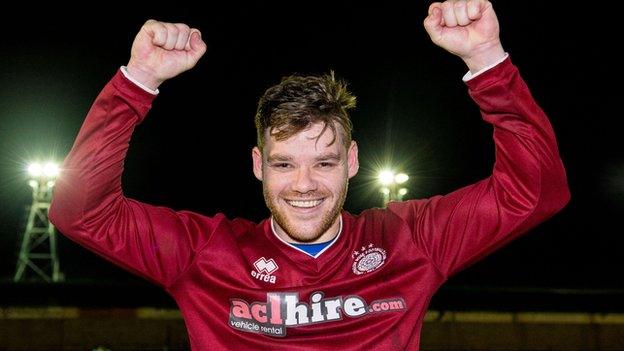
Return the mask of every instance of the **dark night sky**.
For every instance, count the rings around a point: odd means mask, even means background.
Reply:
[[[225,7],[125,9],[118,5],[98,10],[56,8],[23,9],[1,24],[3,36],[0,52],[0,277],[8,278],[14,273],[16,255],[30,194],[23,170],[29,158],[56,155],[60,160],[67,152],[94,97],[120,66],[127,62],[132,39],[147,18],[188,23],[201,29],[210,49],[195,69],[164,84],[147,120],[138,128],[132,141],[123,181],[126,195],[150,203],[212,214],[217,212],[259,220],[267,215],[259,184],[251,173],[250,148],[256,143],[253,119],[256,101],[264,89],[289,73],[318,73],[332,70],[349,82],[360,103],[352,116],[355,125],[354,138],[359,142],[362,170],[351,186],[346,208],[356,213],[381,202],[370,186],[370,174],[376,160],[389,158],[405,163],[412,178],[409,197],[425,197],[445,193],[488,176],[494,160],[490,126],[482,122],[460,79],[466,70],[461,61],[431,44],[421,24],[429,3],[382,2],[369,7],[334,4],[328,9],[313,1],[299,6],[248,5],[238,2]],[[619,57],[603,42],[615,29],[616,23],[594,9],[534,1],[498,1],[494,3],[500,20],[502,41],[555,128],[572,190],[572,201],[562,212],[518,240],[453,278],[450,283],[477,285],[624,288],[621,219],[624,212],[624,160],[616,92],[621,80]],[[91,278],[135,280],[64,238],[60,240],[61,265],[69,280]]]

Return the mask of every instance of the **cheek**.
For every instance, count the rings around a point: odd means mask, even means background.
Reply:
[[[338,188],[342,187],[347,180],[348,179],[348,175],[346,169],[342,169],[326,174],[323,178],[323,182],[326,184],[331,184],[331,188]]]
[[[347,182],[348,176],[346,168],[330,172],[317,172],[313,177],[318,186],[318,190],[321,191],[337,193],[343,189]],[[263,182],[264,188],[269,191],[272,196],[276,196],[282,193],[289,193],[291,186],[295,180],[295,176],[288,173],[272,172],[269,168],[262,171],[264,175]]]
[[[289,183],[288,177],[286,175],[266,173],[264,178],[263,183],[264,188],[268,190],[271,194],[275,195],[281,192],[286,189]]]
[[[335,195],[339,193],[343,190],[346,183],[346,178],[339,176],[333,176],[331,177],[325,177],[321,180],[318,181],[318,188],[319,192],[324,193],[327,195],[331,194]]]

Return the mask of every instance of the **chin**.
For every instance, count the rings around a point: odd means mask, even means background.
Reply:
[[[276,223],[288,238],[295,241],[305,243],[316,241],[328,231],[336,221],[340,214],[340,207],[336,202],[330,203],[329,198],[325,198],[324,203],[320,204],[319,208],[310,212],[293,210],[287,203],[278,201],[271,201],[273,199],[265,193],[266,202]]]
[[[306,224],[305,226],[291,225],[286,225],[286,228],[283,228],[287,233],[289,237],[298,241],[304,242],[308,242],[313,241],[319,238],[323,233],[319,231],[321,225],[321,221],[317,224],[312,224],[314,225]]]

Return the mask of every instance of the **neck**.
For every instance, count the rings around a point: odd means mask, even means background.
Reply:
[[[339,214],[334,222],[329,229],[316,239],[312,241],[306,242],[299,241],[293,238],[271,217],[271,225],[273,233],[284,242],[298,244],[303,243],[308,244],[312,244],[326,242],[332,240],[338,236],[342,230],[342,214]]]

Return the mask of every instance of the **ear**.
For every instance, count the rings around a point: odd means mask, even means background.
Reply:
[[[358,149],[357,143],[354,141],[352,141],[348,151],[347,157],[348,163],[348,178],[351,178],[357,174],[359,168]]]
[[[262,181],[263,179],[263,174],[262,169],[263,163],[262,154],[258,147],[257,146],[252,149],[253,171],[254,174],[258,180]]]

